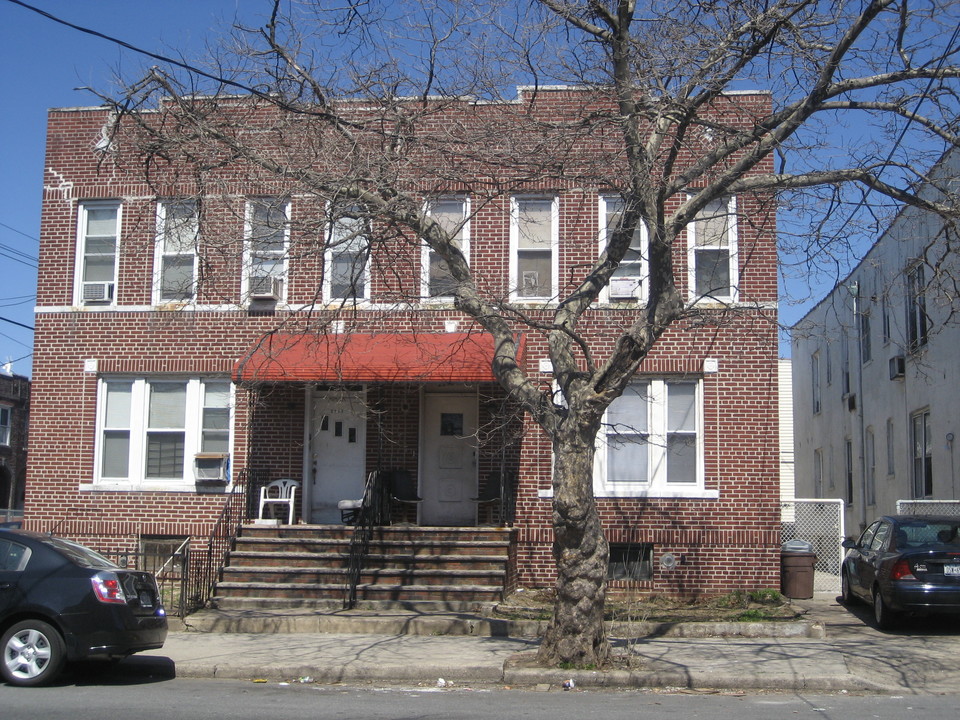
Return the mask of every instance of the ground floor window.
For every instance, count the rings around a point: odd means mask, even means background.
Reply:
[[[702,384],[699,380],[647,378],[634,381],[609,407],[598,439],[594,489],[597,496],[633,496],[637,495],[670,496],[696,495],[703,492]]]
[[[932,447],[929,411],[923,411],[911,415],[912,465],[914,498],[925,498],[932,497],[933,493],[932,462]]]
[[[141,378],[117,377],[100,379],[98,396],[98,436],[95,480],[100,485],[128,489],[164,489],[179,490],[193,488],[196,481],[195,459],[199,453],[217,452],[226,455],[230,444],[230,410],[232,402],[232,386],[228,379],[216,378]]]

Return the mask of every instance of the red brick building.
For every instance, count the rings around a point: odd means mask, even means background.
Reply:
[[[360,498],[368,472],[404,470],[416,481],[421,503],[393,507],[393,520],[428,526],[476,526],[496,517],[475,499],[496,472],[514,479],[505,514],[513,524],[512,581],[527,587],[548,585],[553,577],[551,514],[551,446],[542,431],[514,409],[490,372],[493,344],[450,300],[443,264],[410,238],[389,235],[368,254],[356,240],[371,231],[348,213],[331,220],[324,204],[290,184],[230,166],[201,185],[170,170],[160,184],[132,162],[122,162],[124,137],[105,108],[71,108],[49,113],[34,357],[31,450],[26,499],[26,526],[96,539],[104,548],[131,548],[147,539],[206,538],[232,489],[243,481],[291,478],[303,483],[295,515],[304,524],[339,524],[338,500]],[[610,409],[597,454],[594,488],[612,551],[613,588],[690,595],[778,585],[779,553],[775,211],[768,199],[727,197],[682,234],[675,251],[679,285],[699,311],[669,330],[642,365],[635,384]],[[460,243],[486,290],[507,296],[534,318],[549,319],[550,304],[603,246],[606,224],[619,213],[619,200],[609,188],[557,173],[478,198],[459,181],[423,197],[443,224],[460,225]],[[646,293],[644,237],[590,314],[584,335],[598,356],[611,349]],[[525,370],[546,388],[552,381],[544,332],[516,324]],[[541,90],[540,112],[568,114],[578,109],[577,90]],[[770,99],[762,93],[730,96],[721,112],[764,114]],[[242,240],[242,251],[232,251],[216,237]],[[508,109],[491,103],[481,110],[493,118]],[[331,239],[324,251],[314,242],[318,232]]]

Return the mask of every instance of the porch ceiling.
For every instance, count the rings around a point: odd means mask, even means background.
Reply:
[[[233,377],[236,382],[409,382],[486,382],[495,380],[491,367],[495,354],[493,338],[486,334],[456,333],[346,333],[342,334],[277,334],[269,336],[248,351],[234,366]],[[525,344],[522,335],[518,341],[518,362],[523,363]]]

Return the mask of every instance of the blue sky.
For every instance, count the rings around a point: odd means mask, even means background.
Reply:
[[[0,89],[3,110],[0,114],[0,268],[4,282],[0,297],[0,364],[12,360],[14,373],[31,375],[32,332],[20,325],[33,326],[46,116],[48,108],[97,105],[97,98],[80,87],[89,86],[109,91],[117,71],[130,78],[153,61],[107,40],[69,28],[6,0],[0,0]],[[206,43],[227,32],[236,17],[249,26],[262,26],[269,3],[262,0],[24,0],[64,20],[122,40],[144,50],[177,57],[179,49],[188,60],[201,55]],[[790,324],[801,317],[810,303],[782,305],[782,320]],[[807,298],[810,289],[798,287],[798,293]]]
[[[6,320],[33,327],[46,117],[48,108],[96,105],[98,100],[88,92],[75,89],[84,85],[109,90],[116,70],[129,74],[152,62],[109,41],[62,26],[25,8],[0,0],[0,96],[3,105],[0,115],[0,275],[3,279],[0,301],[0,345],[0,364],[14,359],[13,371],[30,376],[33,333]],[[74,24],[87,27],[159,54],[169,54],[172,48],[182,48],[188,56],[200,53],[213,28],[228,27],[236,14],[252,24],[262,3],[242,0],[26,0],[30,4]]]

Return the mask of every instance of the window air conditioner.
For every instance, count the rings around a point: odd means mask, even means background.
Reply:
[[[84,303],[101,302],[112,302],[114,294],[114,282],[84,282],[82,288],[82,299]]]
[[[905,357],[901,355],[897,356],[894,356],[889,359],[889,376],[890,380],[902,378],[905,376]]]
[[[636,298],[639,283],[637,278],[625,277],[615,277],[610,279],[609,288],[609,296],[612,298]]]
[[[227,472],[229,455],[226,453],[199,453],[195,455],[194,467],[195,469],[195,480],[203,482],[227,482]]]
[[[251,299],[260,299],[279,300],[281,296],[281,279],[271,275],[256,275],[250,277],[250,295]]]

